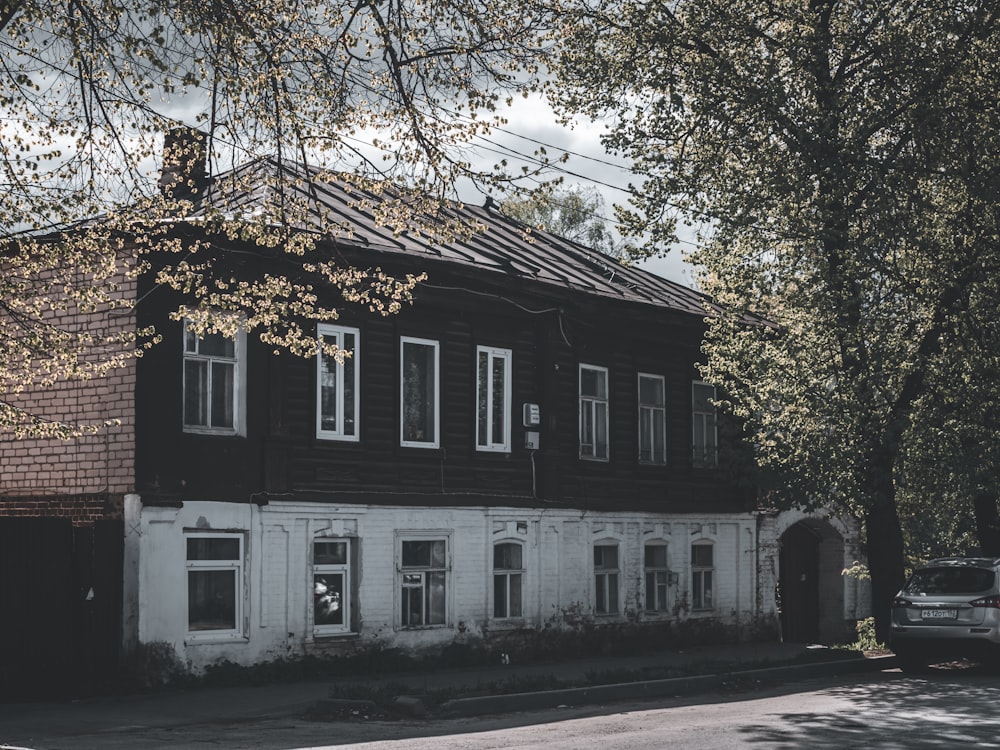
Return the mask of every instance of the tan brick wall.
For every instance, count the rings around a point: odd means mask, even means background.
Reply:
[[[80,505],[79,517],[92,517],[122,503],[120,497],[134,490],[135,412],[135,362],[132,358],[124,367],[113,370],[104,377],[88,381],[62,382],[50,387],[4,397],[43,419],[79,423],[101,423],[108,420],[118,420],[119,424],[105,428],[96,434],[68,440],[46,439],[19,439],[7,432],[0,432],[0,515],[41,515],[46,508],[53,514],[78,518],[65,504]],[[93,312],[59,316],[53,322],[72,329],[93,331],[101,336],[134,328],[134,314],[100,309]],[[135,298],[135,282],[122,280],[118,298]],[[38,498],[36,503],[24,503],[24,498]],[[119,497],[116,503],[108,497]]]

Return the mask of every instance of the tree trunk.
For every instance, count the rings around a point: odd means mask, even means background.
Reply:
[[[872,588],[872,610],[875,620],[876,636],[880,642],[889,644],[891,629],[889,617],[892,600],[904,583],[904,542],[895,502],[895,494],[890,472],[878,472],[884,478],[878,481],[866,519],[867,552]]]
[[[983,556],[994,557],[1000,557],[1000,513],[996,494],[983,491],[974,494],[973,503],[976,525],[976,531],[979,542],[980,552]]]

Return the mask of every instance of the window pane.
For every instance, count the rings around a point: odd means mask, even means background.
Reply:
[[[403,351],[403,426],[404,440],[415,442],[434,442],[436,438],[435,431],[435,370],[434,363],[435,347],[428,345],[404,342]]]
[[[713,608],[713,575],[712,571],[704,571],[703,576],[703,583],[704,589],[703,604],[704,608]]]
[[[667,568],[667,549],[665,545],[646,545],[645,550],[645,566],[648,568]]]
[[[235,368],[233,364],[213,361],[211,369],[212,377],[212,416],[211,423],[213,427],[233,427],[234,379]]]
[[[522,574],[509,574],[510,600],[510,608],[509,617],[522,617],[522,596],[521,592],[522,588]]]
[[[641,376],[639,379],[639,400],[641,404],[656,406],[664,406],[664,382],[662,378],[658,377],[653,377]]]
[[[477,398],[478,420],[478,445],[485,446],[489,444],[489,365],[489,356],[487,352],[479,352],[478,359],[478,391]]]
[[[692,555],[692,565],[710,567],[713,563],[713,549],[712,545],[706,544],[698,544],[691,547]]]
[[[343,573],[325,573],[314,575],[314,625],[343,625],[344,621],[343,603],[344,577]]]
[[[604,613],[608,611],[607,607],[606,580],[606,574],[600,573],[595,576],[595,608],[597,613]]]
[[[656,609],[656,574],[652,572],[647,572],[645,578],[645,599],[646,609],[651,610]]]
[[[198,341],[198,352],[203,355],[207,356],[231,358],[235,358],[235,340],[227,337],[219,333],[204,334]]]
[[[663,410],[657,410],[652,413],[652,451],[651,460],[656,463],[665,463],[665,427],[664,423],[665,417]]]
[[[356,335],[347,332],[344,336],[344,348],[353,354],[349,357],[345,357],[343,367],[344,374],[343,379],[343,418],[344,424],[342,433],[346,436],[354,436],[356,432],[355,417],[356,405],[355,383],[357,362]]]
[[[321,429],[331,431],[337,431],[338,427],[337,382],[337,372],[338,364],[334,357],[321,353],[321,381],[320,385],[321,411]],[[336,336],[323,336],[324,342],[335,345],[339,343]]]
[[[506,359],[502,357],[493,357],[492,386],[492,443],[501,446],[505,441],[505,395],[506,391],[505,382]]]
[[[426,574],[428,582],[427,587],[427,596],[428,602],[427,606],[428,620],[427,624],[445,624],[445,572],[431,572]]]
[[[504,618],[508,616],[506,611],[507,607],[507,581],[508,579],[506,574],[494,575],[494,617],[499,618]]]
[[[347,564],[347,543],[342,541],[318,541],[314,543],[314,565],[343,565]]]
[[[608,436],[607,403],[595,403],[595,431],[594,456],[601,458],[608,458]]]
[[[606,372],[588,367],[581,367],[580,376],[580,385],[581,395],[604,400],[607,396]]]
[[[699,412],[713,412],[715,408],[710,402],[715,396],[715,390],[713,386],[703,384],[699,383],[695,383],[692,390],[693,410]]]
[[[406,567],[429,567],[431,558],[430,546],[432,542],[426,541],[404,541],[402,544],[402,565]]]
[[[430,543],[431,547],[431,566],[436,568],[445,567],[446,562],[445,557],[445,542],[442,540],[437,540]]]
[[[618,600],[618,575],[615,573],[607,574],[608,588],[608,607],[606,611],[610,613],[615,613],[619,611]]]
[[[610,569],[617,569],[618,565],[618,549],[617,545],[595,545],[594,552],[594,560],[595,568]]]
[[[581,403],[580,426],[580,432],[581,452],[592,455],[594,439],[593,434],[594,429],[593,425],[592,402],[585,401]]]
[[[207,374],[208,362],[200,360],[186,360],[184,364],[184,400],[184,424],[194,426],[208,426],[208,389]]]
[[[187,549],[187,560],[192,561],[200,560],[233,561],[239,560],[240,540],[235,537],[220,538],[216,537],[188,537],[186,541]]]
[[[404,586],[401,593],[402,621],[403,626],[415,626],[423,624],[423,586],[419,585],[422,581],[422,574],[404,575]]]
[[[639,412],[640,427],[639,430],[639,460],[648,462],[652,460],[652,442],[653,438],[652,431],[652,413],[649,409],[641,408]]]
[[[236,630],[236,570],[206,571],[188,571],[188,631],[225,630]]]
[[[522,548],[520,544],[514,543],[501,543],[494,546],[494,569],[501,570],[518,570],[522,568]]]

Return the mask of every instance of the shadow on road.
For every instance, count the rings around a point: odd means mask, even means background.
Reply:
[[[887,681],[845,685],[824,690],[825,694],[848,701],[858,709],[850,713],[826,714],[791,712],[780,715],[780,726],[751,726],[742,730],[744,742],[776,750],[808,747],[812,750],[842,750],[846,748],[954,748],[961,747],[1000,748],[1000,685],[995,672],[976,665],[959,664],[928,669],[924,673],[898,676]]]

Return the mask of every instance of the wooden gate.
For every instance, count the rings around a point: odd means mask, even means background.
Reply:
[[[6,701],[64,697],[94,690],[117,673],[121,641],[123,524],[119,521],[100,521],[85,527],[74,527],[67,518],[0,518],[0,698]]]

